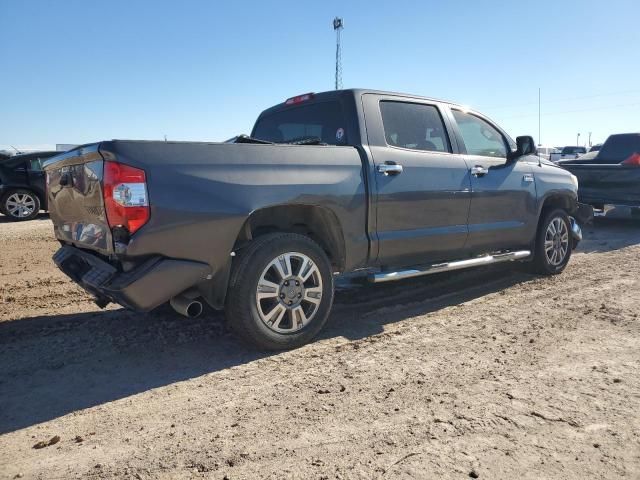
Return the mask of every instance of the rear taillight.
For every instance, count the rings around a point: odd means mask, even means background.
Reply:
[[[143,170],[112,161],[104,161],[103,190],[107,219],[110,227],[125,227],[131,235],[142,227],[149,220],[150,210],[146,186],[146,176]]]
[[[633,154],[628,158],[622,162],[621,161],[622,165],[631,166],[640,166],[640,153],[637,152]]]

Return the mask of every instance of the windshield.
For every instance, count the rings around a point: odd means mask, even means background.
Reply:
[[[585,147],[575,146],[567,146],[562,149],[562,154],[579,154],[586,153],[586,149]]]
[[[259,139],[277,143],[283,143],[316,136],[323,143],[334,145],[347,145],[347,133],[344,117],[340,103],[336,101],[331,101],[300,106],[279,111],[260,117],[255,125],[252,137]]]
[[[6,168],[23,168],[27,165],[31,165],[33,166],[41,164],[44,160],[63,152],[49,151],[45,151],[43,152],[20,154],[6,158],[0,158],[0,165]]]

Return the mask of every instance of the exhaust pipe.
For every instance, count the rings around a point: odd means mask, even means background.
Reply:
[[[201,315],[203,311],[203,304],[199,301],[188,297],[184,295],[179,295],[170,299],[170,304],[175,311],[180,314],[186,317],[191,318],[195,318]]]

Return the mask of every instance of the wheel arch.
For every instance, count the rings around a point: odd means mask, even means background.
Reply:
[[[318,243],[328,256],[335,271],[342,271],[346,263],[346,256],[344,234],[337,216],[330,208],[320,206],[300,204],[288,204],[265,207],[254,211],[248,216],[241,229],[234,245],[234,251],[242,248],[253,239],[268,233],[279,232],[297,233],[308,236]]]
[[[564,210],[569,214],[574,213],[577,209],[578,202],[577,201],[577,196],[572,192],[555,191],[547,194],[540,203],[538,214],[538,223],[539,223],[544,214],[548,211],[556,208],[560,208]]]
[[[346,249],[343,230],[335,213],[328,208],[314,205],[296,204],[284,204],[265,207],[253,211],[248,215],[238,233],[232,248],[232,252],[236,252],[248,246],[252,240],[264,235],[277,232],[296,233],[308,236],[321,246],[327,255],[331,263],[333,271],[343,271],[346,264]],[[221,268],[219,273],[211,284],[201,292],[211,306],[218,309],[222,308],[225,303],[234,259],[233,255]]]

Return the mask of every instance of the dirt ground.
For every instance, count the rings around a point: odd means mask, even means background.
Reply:
[[[330,322],[318,341],[294,351],[269,355],[249,350],[225,331],[219,312],[197,319],[184,319],[165,308],[148,315],[134,314],[113,306],[101,311],[53,266],[50,258],[56,247],[50,221],[45,217],[19,225],[0,220],[0,478],[121,478],[144,479],[195,478],[299,478],[303,479],[436,478],[640,478],[640,223],[600,221],[585,230],[586,238],[563,275],[551,278],[534,277],[511,265],[376,286],[340,289]]]

